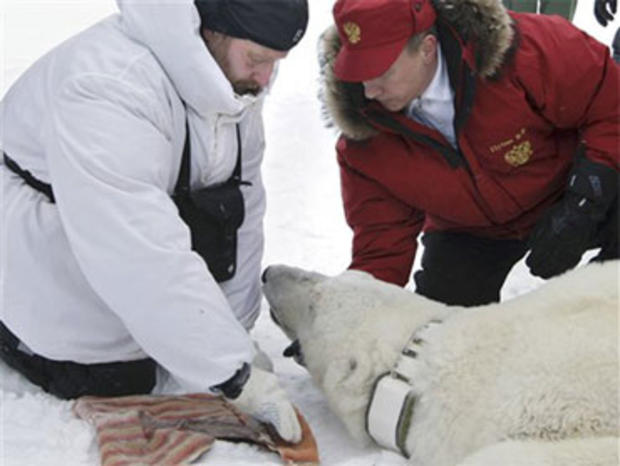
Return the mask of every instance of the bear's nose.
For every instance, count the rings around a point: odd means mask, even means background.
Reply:
[[[269,265],[263,272],[261,276],[261,279],[262,283],[266,283],[267,281],[267,275],[270,269]]]

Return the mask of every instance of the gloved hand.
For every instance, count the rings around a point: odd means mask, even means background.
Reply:
[[[594,14],[597,20],[602,26],[606,26],[608,22],[613,21],[614,17],[613,15],[617,12],[617,0],[595,0],[594,5]]]
[[[271,424],[285,441],[296,443],[302,439],[302,431],[295,411],[284,390],[280,387],[276,376],[272,373],[246,363],[232,378],[223,384],[213,388],[217,390],[221,390],[228,401],[242,411],[263,422]],[[241,383],[240,395],[238,389]]]
[[[530,237],[531,252],[525,261],[533,275],[546,279],[566,271],[576,266],[594,238],[596,231],[596,225],[592,220],[589,213],[588,202],[583,203],[579,202],[583,199],[568,192],[563,199],[555,205],[537,225]]]
[[[546,279],[564,272],[577,265],[587,248],[593,247],[599,224],[604,220],[611,204],[617,195],[617,171],[584,158],[579,159],[569,178],[569,183],[564,197],[543,216],[534,228],[529,240],[531,251],[525,262],[532,274]]]

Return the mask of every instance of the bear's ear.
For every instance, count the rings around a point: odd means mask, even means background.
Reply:
[[[357,368],[358,364],[356,358],[338,358],[329,363],[323,379],[323,384],[326,389],[341,388],[351,376]]]
[[[372,386],[373,381],[371,377],[371,372],[369,362],[363,358],[360,358],[350,355],[346,357],[338,358],[333,359],[328,365],[323,378],[323,387],[327,390],[345,390],[352,393],[364,392],[366,386]]]

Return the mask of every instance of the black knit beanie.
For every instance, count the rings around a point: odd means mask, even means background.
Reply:
[[[307,0],[194,0],[202,22],[202,27],[234,37],[243,39],[247,39],[269,48],[281,51],[287,51],[297,44],[305,33],[308,21],[308,5]]]

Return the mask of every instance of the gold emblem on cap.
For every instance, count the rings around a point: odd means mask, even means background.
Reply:
[[[353,22],[346,22],[343,26],[343,30],[351,44],[357,44],[361,39],[361,29],[359,25]]]

